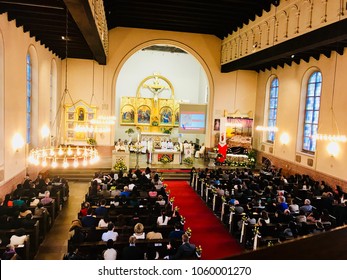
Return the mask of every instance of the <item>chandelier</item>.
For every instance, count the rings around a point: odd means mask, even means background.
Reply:
[[[62,167],[65,168],[72,166],[76,168],[81,165],[84,166],[97,162],[100,158],[97,150],[93,145],[80,147],[81,146],[67,145],[60,144],[55,146],[55,139],[60,139],[61,129],[60,127],[63,125],[63,115],[61,112],[66,98],[68,95],[73,105],[74,103],[68,89],[67,79],[68,77],[68,39],[69,41],[68,32],[68,11],[66,8],[66,34],[62,38],[65,42],[65,88],[61,98],[59,108],[52,126],[56,123],[57,118],[60,114],[61,120],[57,133],[57,137],[52,137],[50,128],[46,127],[41,130],[43,139],[48,139],[48,145],[41,148],[35,148],[30,151],[28,159],[29,163],[37,166],[40,165],[44,167],[50,166],[52,168]]]
[[[116,117],[114,116],[101,115],[96,118],[98,119],[93,119],[89,122],[92,124],[95,125],[114,125],[116,121]]]
[[[67,168],[71,166],[75,167],[79,167],[81,160],[83,166],[87,166],[88,164],[92,164],[98,161],[99,159],[98,151],[93,147],[89,147],[69,146],[64,146],[60,145],[59,147],[37,148],[30,151],[29,158],[29,163],[33,164],[37,166],[41,164],[42,167],[45,167],[49,165],[53,168],[58,167],[60,163],[63,168]]]

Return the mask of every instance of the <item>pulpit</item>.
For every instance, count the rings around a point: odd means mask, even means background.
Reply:
[[[127,168],[127,170],[129,170],[130,162],[130,155],[129,151],[125,150],[112,150],[112,164],[111,168],[114,172],[114,166],[117,162],[122,161],[123,161]]]

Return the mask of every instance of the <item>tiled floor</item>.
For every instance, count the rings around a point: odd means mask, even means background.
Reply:
[[[47,234],[44,240],[40,246],[39,250],[35,258],[37,260],[61,260],[67,251],[67,243],[69,235],[69,230],[71,221],[77,218],[77,214],[80,210],[80,206],[89,187],[89,183],[87,182],[70,181],[69,184],[70,190],[69,197],[66,203],[55,220],[54,224],[50,231]],[[144,168],[148,166],[154,168],[163,168],[163,165],[151,165],[146,163],[146,155],[140,153],[138,161],[140,168]],[[111,166],[111,158],[104,158],[94,167],[98,167],[102,168]],[[206,167],[208,163],[201,159],[194,159],[194,167],[199,168]],[[134,168],[136,164],[136,154],[131,154],[130,159],[130,168]],[[184,164],[182,165],[174,165],[169,167],[176,168],[190,168]]]

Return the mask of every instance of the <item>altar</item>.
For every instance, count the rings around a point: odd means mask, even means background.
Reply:
[[[181,153],[180,151],[163,149],[157,149],[152,152],[152,164],[166,164],[171,165],[176,164],[180,164],[181,160]]]

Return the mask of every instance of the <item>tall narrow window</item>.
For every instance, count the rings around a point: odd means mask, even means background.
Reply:
[[[30,54],[28,53],[26,57],[26,98],[27,102],[26,111],[26,141],[29,145],[31,142],[31,136],[32,116],[32,64]]]
[[[274,78],[271,83],[270,88],[269,97],[268,116],[268,127],[276,127],[277,117],[278,97],[278,78]],[[275,131],[269,131],[267,135],[267,141],[273,143],[275,139]]]
[[[54,59],[53,58],[51,62],[50,81],[50,127],[51,141],[52,141],[56,134],[56,112],[57,88],[57,68],[56,63]]]
[[[52,129],[53,127],[53,123],[54,119],[53,114],[53,73],[52,68],[53,68],[51,64],[50,79],[50,99],[49,104],[50,112],[49,116],[50,114],[50,123],[49,128]]]
[[[305,152],[314,153],[316,150],[316,141],[313,136],[318,133],[318,123],[320,106],[321,92],[322,76],[320,71],[315,72],[309,77],[308,81],[306,94],[305,113],[304,125],[303,136],[303,151]]]
[[[1,31],[1,27],[0,29],[0,182],[3,182],[5,179],[4,169],[5,161],[5,136],[9,137],[7,136],[5,132],[5,121],[4,123],[5,115],[4,88],[4,83],[5,85],[4,78],[5,78],[4,71],[4,60],[5,62],[4,55],[4,46],[3,37]]]

